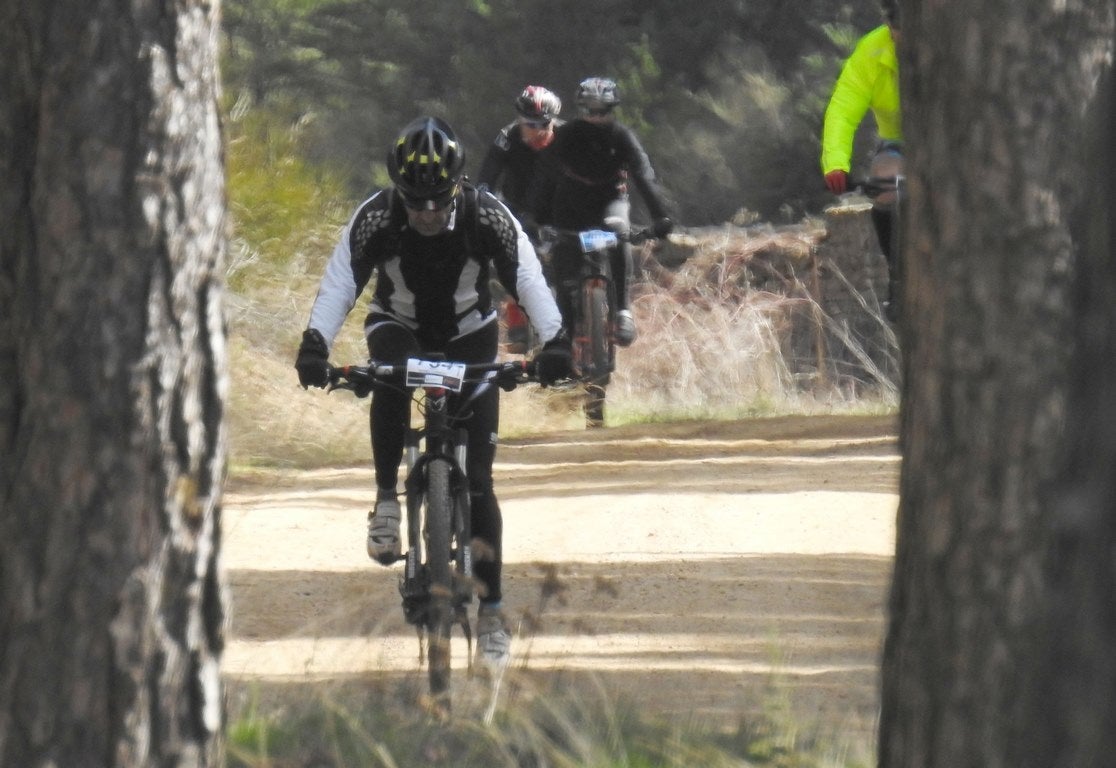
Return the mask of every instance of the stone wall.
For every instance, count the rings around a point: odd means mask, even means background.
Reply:
[[[825,212],[825,233],[814,248],[812,269],[815,277],[807,286],[813,301],[804,313],[811,316],[796,319],[790,345],[799,373],[812,375],[820,385],[834,384],[843,388],[896,388],[899,374],[898,346],[894,327],[884,318],[881,304],[887,294],[887,266],[877,241],[870,215],[870,204],[833,206]]]
[[[804,389],[821,390],[838,388],[853,397],[872,390],[894,392],[899,381],[899,357],[895,328],[884,319],[881,303],[887,292],[887,269],[871,223],[870,204],[863,202],[830,207],[821,220],[783,227],[764,225],[745,228],[721,227],[690,231],[643,253],[643,278],[670,289],[680,283],[721,281],[735,286],[733,291],[720,290],[721,301],[744,302],[762,295],[782,297],[765,305],[777,307],[785,360],[790,372]]]

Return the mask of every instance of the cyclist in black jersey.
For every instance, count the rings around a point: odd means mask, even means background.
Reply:
[[[666,203],[647,155],[634,132],[615,118],[614,110],[620,102],[618,86],[612,79],[591,76],[579,84],[576,98],[580,116],[556,129],[554,140],[544,153],[543,171],[532,191],[532,206],[539,223],[567,230],[581,230],[604,227],[626,235],[630,225],[629,181],[636,186],[653,219],[652,235],[664,238],[673,228]],[[636,332],[629,306],[629,284],[632,273],[631,246],[623,241],[616,251],[612,270],[616,285],[616,341],[623,346],[631,345]],[[558,282],[575,276],[580,264],[556,259],[553,264]]]
[[[537,242],[533,215],[530,210],[530,192],[540,152],[553,141],[555,129],[564,123],[558,117],[562,106],[560,98],[546,87],[528,84],[515,100],[516,120],[503,127],[489,146],[476,179],[478,188],[494,192],[519,219],[533,241]],[[510,297],[505,300],[505,318],[508,333],[509,349],[526,350],[528,344],[526,318],[518,304]]]
[[[550,383],[570,376],[570,346],[556,306],[531,243],[508,208],[490,194],[479,192],[463,180],[464,150],[449,125],[437,117],[421,117],[405,127],[389,151],[387,163],[394,187],[376,192],[356,209],[326,267],[295,362],[302,386],[327,386],[329,347],[373,274],[375,286],[364,328],[371,359],[394,364],[418,353],[441,352],[454,361],[475,363],[495,361],[498,347],[497,315],[489,289],[492,270],[507,291],[521,303],[545,345],[536,357],[539,381]],[[468,431],[467,472],[472,502],[472,532],[490,554],[474,567],[482,588],[477,649],[482,659],[498,664],[506,657],[510,640],[499,611],[501,597],[502,519],[491,481],[498,425],[498,389],[490,384],[477,385],[488,390],[475,400],[465,426]],[[402,515],[397,489],[410,407],[409,394],[380,388],[371,394],[371,442],[378,492],[374,510],[369,514],[368,555],[386,565],[401,557],[400,523]]]
[[[505,204],[523,222],[523,215],[530,215],[529,194],[539,153],[553,141],[555,129],[565,123],[558,116],[562,107],[560,98],[547,88],[529,84],[515,100],[517,119],[501,128],[487,151],[476,179],[477,186],[497,193]]]

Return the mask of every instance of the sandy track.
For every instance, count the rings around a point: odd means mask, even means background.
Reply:
[[[637,697],[644,707],[726,720],[784,701],[798,719],[870,734],[877,704],[877,669],[894,537],[898,460],[893,417],[797,417],[723,423],[653,425],[553,435],[501,445],[495,479],[505,519],[505,606],[517,622],[516,663],[533,675],[591,676],[609,695]],[[415,676],[418,647],[413,630],[403,622],[396,585],[398,569],[373,565],[364,554],[365,515],[370,501],[371,471],[360,467],[235,480],[226,496],[225,560],[233,593],[233,625],[224,668],[234,686],[250,681],[292,687],[380,676]],[[454,648],[461,666],[466,665],[463,640]]]

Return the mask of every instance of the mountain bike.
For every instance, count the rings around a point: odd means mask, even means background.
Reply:
[[[897,322],[899,315],[899,308],[902,302],[902,277],[903,263],[901,245],[901,225],[906,202],[905,197],[905,174],[898,172],[893,175],[878,175],[860,179],[850,180],[850,187],[871,199],[876,206],[890,211],[892,215],[889,234],[891,255],[888,261],[888,299],[884,307],[884,313],[890,321]]]
[[[435,703],[445,711],[449,711],[451,666],[450,637],[453,624],[460,624],[468,644],[470,671],[472,667],[472,635],[467,612],[474,590],[470,521],[470,498],[466,468],[468,437],[462,421],[472,401],[489,385],[511,390],[520,384],[537,380],[533,363],[522,360],[475,364],[448,361],[437,355],[427,355],[424,359],[413,358],[399,364],[370,363],[366,366],[330,367],[328,390],[345,389],[362,398],[379,387],[409,391],[421,417],[409,426],[405,439],[406,478],[405,483],[407,549],[399,585],[405,619],[419,631],[420,652],[425,638],[430,690]],[[467,384],[479,384],[468,396],[451,408],[451,393],[461,393]]]
[[[612,274],[611,256],[622,241],[636,245],[653,237],[649,229],[637,229],[623,235],[611,230],[593,229],[581,231],[544,227],[539,238],[546,243],[545,252],[553,271],[556,260],[578,260],[578,267],[574,276],[561,279],[555,287],[557,299],[565,320],[570,326],[573,365],[576,379],[585,389],[584,410],[588,427],[603,426],[607,386],[616,363],[615,323],[616,319],[615,285]],[[560,270],[564,274],[570,274],[574,270]]]

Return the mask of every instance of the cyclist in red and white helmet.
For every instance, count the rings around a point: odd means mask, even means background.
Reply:
[[[558,117],[562,106],[560,98],[549,89],[538,85],[527,85],[514,101],[517,118],[500,130],[488,149],[477,177],[477,186],[498,195],[521,222],[530,237],[535,241],[537,229],[529,205],[530,193],[540,151],[552,142],[555,128],[563,123]],[[509,297],[505,300],[504,312],[510,350],[525,349],[528,343],[527,318],[514,300]]]
[[[478,185],[498,194],[517,217],[528,214],[529,192],[536,167],[538,152],[550,144],[553,139],[555,129],[563,122],[558,118],[562,105],[560,98],[546,87],[529,84],[514,101],[517,119],[501,129],[488,149],[476,179]]]
[[[556,130],[554,140],[546,152],[546,171],[532,195],[532,206],[540,224],[550,224],[561,229],[578,230],[605,227],[626,235],[630,227],[630,203],[628,183],[634,184],[653,218],[652,231],[656,237],[665,237],[674,227],[667,213],[667,202],[658,184],[648,157],[635,133],[616,119],[614,111],[621,101],[617,83],[609,77],[590,77],[580,82],[576,94],[579,116]],[[615,282],[617,311],[615,337],[620,346],[629,346],[637,334],[629,306],[629,284],[633,270],[631,247],[626,241],[615,251],[612,267]],[[552,254],[552,264],[558,280],[575,277],[580,261],[560,258],[557,252]],[[559,296],[559,301],[568,329],[570,309]]]

